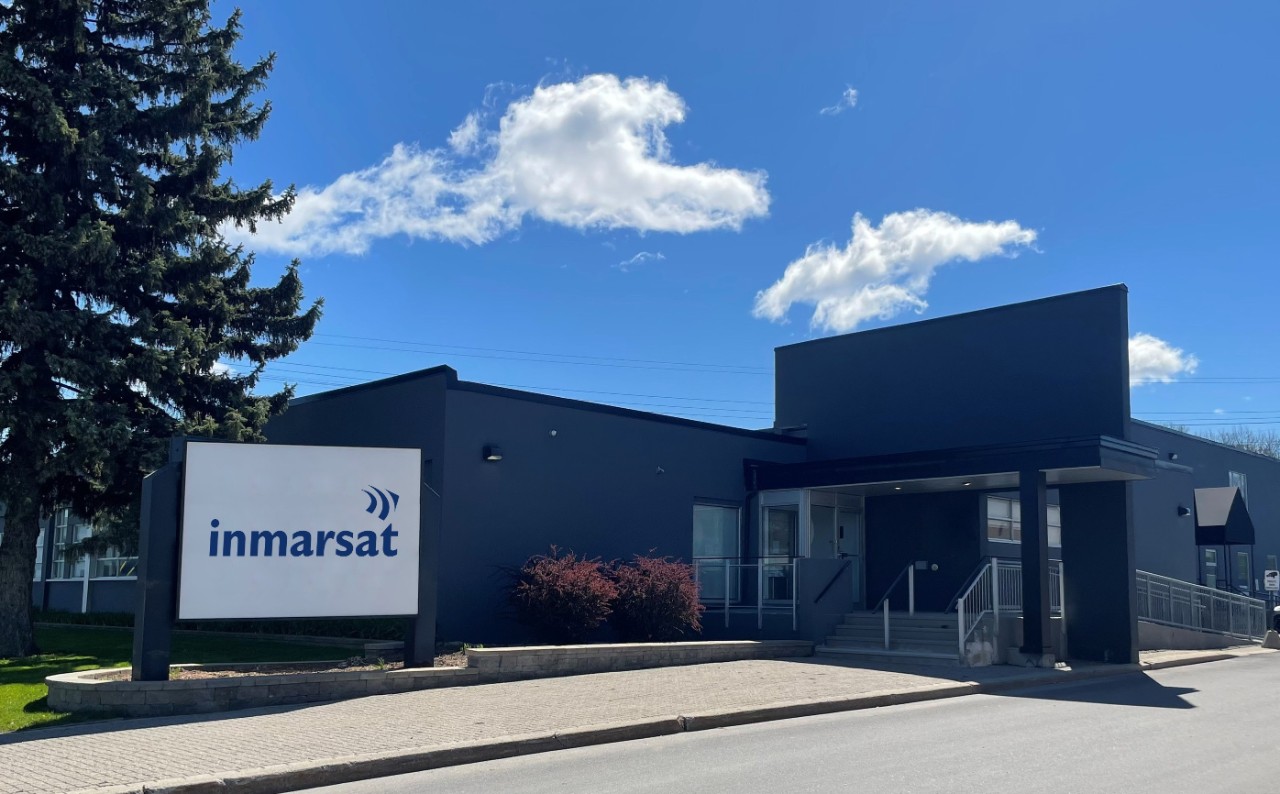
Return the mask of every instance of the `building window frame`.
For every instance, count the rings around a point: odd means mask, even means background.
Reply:
[[[1201,561],[1203,570],[1202,579],[1202,584],[1207,587],[1217,589],[1219,580],[1218,569],[1218,550],[1215,548],[1202,548]]]
[[[1239,491],[1246,508],[1249,502],[1248,495],[1248,479],[1246,473],[1234,471],[1228,471],[1229,486],[1236,487]]]
[[[741,560],[743,541],[742,523],[743,511],[741,505],[732,502],[704,499],[698,499],[693,502],[691,535],[692,545],[691,558],[698,574],[700,601],[705,602],[724,603],[726,585],[729,591],[729,603],[738,603],[741,598]],[[727,553],[709,555],[699,552],[707,547],[699,542],[699,514],[713,511],[733,511],[731,544],[718,543],[719,548],[714,550]],[[725,537],[728,527],[721,523],[721,542]],[[720,518],[728,518],[723,512]]]
[[[1021,526],[1020,499],[989,495],[986,499],[986,538],[989,542],[1013,545],[1021,545]],[[1061,549],[1061,509],[1059,505],[1051,504],[1047,506],[1048,520],[1048,547]]]
[[[86,580],[91,562],[89,554],[81,554],[77,560],[68,559],[67,547],[92,535],[92,524],[74,515],[68,507],[55,509],[52,524],[52,566],[48,582]]]
[[[1251,562],[1252,563],[1250,552],[1237,550],[1235,556],[1232,586],[1237,590],[1252,592],[1253,587]]]
[[[108,580],[132,580],[137,578],[138,556],[125,554],[116,547],[112,546],[107,549],[107,553],[101,556],[93,555],[90,561],[90,579],[95,581]],[[100,570],[114,570],[116,573],[99,573]]]

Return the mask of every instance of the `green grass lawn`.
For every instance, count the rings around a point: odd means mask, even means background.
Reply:
[[[95,668],[129,666],[132,645],[132,629],[121,629],[60,626],[37,629],[37,642],[43,653],[36,656],[0,660],[0,733],[38,726],[82,720],[68,714],[50,711],[47,706],[46,676]],[[207,663],[316,661],[346,658],[359,653],[357,648],[299,644],[270,639],[250,638],[174,633],[171,663]]]

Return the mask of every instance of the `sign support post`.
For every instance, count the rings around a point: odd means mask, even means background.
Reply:
[[[170,441],[169,463],[144,478],[140,520],[139,565],[132,659],[132,681],[165,681],[169,679],[171,633],[175,618],[181,476],[186,439],[176,438]]]

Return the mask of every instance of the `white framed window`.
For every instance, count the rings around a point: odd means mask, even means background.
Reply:
[[[115,547],[110,547],[103,556],[93,557],[90,573],[90,578],[136,578],[138,560],[136,556],[125,555]]]
[[[1280,570],[1277,566],[1277,555],[1266,555],[1266,570]]]
[[[692,556],[698,575],[700,598],[704,601],[723,601],[727,597],[731,602],[739,598],[741,528],[739,507],[702,503],[695,503],[693,507],[693,537]]]
[[[33,580],[38,582],[43,580],[43,571],[44,551],[46,536],[46,532],[43,524],[38,531],[36,543],[35,564],[34,569]]]
[[[1021,513],[1019,500],[990,496],[987,499],[987,536],[990,541],[1010,543],[1021,543]],[[1061,547],[1061,511],[1058,505],[1047,505],[1048,544],[1052,547]]]
[[[1248,504],[1248,491],[1247,478],[1246,474],[1239,472],[1229,471],[1229,485],[1239,489],[1242,498],[1247,508]]]
[[[1236,551],[1236,558],[1235,578],[1237,588],[1250,589],[1251,579],[1251,573],[1250,556],[1248,552]]]
[[[54,516],[52,552],[54,556],[50,579],[81,579],[85,576],[89,561],[84,554],[73,560],[69,558],[67,547],[90,536],[92,532],[92,525],[71,514],[70,509],[62,508],[55,511]]]
[[[1204,585],[1211,588],[1217,588],[1218,575],[1217,570],[1218,558],[1217,549],[1207,548],[1202,551],[1204,574]]]

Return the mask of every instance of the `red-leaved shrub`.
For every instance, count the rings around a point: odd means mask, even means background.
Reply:
[[[510,596],[519,620],[533,629],[540,639],[556,644],[581,642],[593,630],[605,622],[611,611],[610,605],[617,595],[617,588],[599,559],[578,558],[572,551],[561,555],[556,547],[552,545],[550,555],[533,555],[516,573]]]
[[[612,621],[624,641],[669,641],[679,639],[687,634],[701,632],[700,618],[704,608],[700,601],[692,566],[666,557],[647,557],[638,555],[628,564],[614,564],[612,574],[617,586],[617,592]]]

